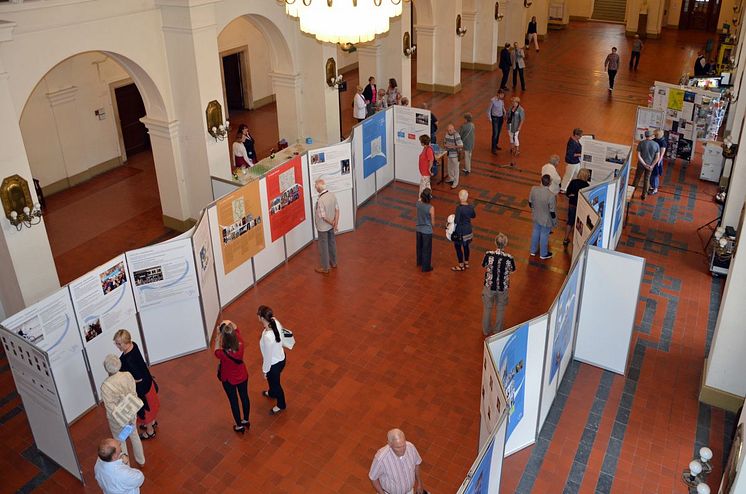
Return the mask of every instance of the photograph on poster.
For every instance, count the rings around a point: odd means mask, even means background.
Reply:
[[[498,364],[499,371],[505,391],[507,401],[508,419],[507,438],[509,438],[516,427],[524,416],[525,372],[527,353],[529,324],[524,323],[510,335],[499,357]]]
[[[101,326],[100,320],[97,318],[84,325],[82,329],[84,333],[86,342],[89,342],[101,334],[102,334],[103,330]]]
[[[578,278],[580,270],[577,263],[567,280],[558,300],[557,320],[555,323],[555,334],[551,348],[552,354],[549,383],[552,383],[560,367],[562,361],[567,351],[572,340],[575,309],[577,302],[577,292]]]
[[[464,490],[464,494],[490,494],[489,488],[493,454],[493,450],[495,445],[495,436],[493,436],[473,474],[466,489]]]
[[[219,229],[222,237],[221,245],[225,274],[229,273],[250,259],[264,248],[264,233],[262,225],[261,209],[259,191],[259,181],[253,181],[248,184],[219,199],[216,204]]]
[[[497,371],[488,350],[486,344],[483,359],[483,367],[481,393],[480,401],[481,403],[481,414],[487,427],[487,430],[491,432],[495,427],[502,412],[506,406],[505,398],[498,378]]]
[[[276,241],[292,230],[306,219],[302,180],[302,165],[300,155],[296,157],[271,171],[266,176],[266,181],[269,215],[269,222],[272,242]]]
[[[161,266],[154,266],[156,267],[147,268],[136,271],[133,272],[133,278],[136,286],[145,285],[161,281],[163,281],[163,270]]]
[[[695,93],[690,91],[685,91],[684,94],[683,101],[693,103],[695,100]]]
[[[320,164],[325,162],[325,154],[322,152],[318,152],[316,153],[312,153],[311,156],[311,164]]]
[[[206,246],[202,246],[199,251],[200,265],[200,267],[202,271],[206,271],[208,269],[209,265],[209,261],[210,261],[208,252]]]
[[[336,193],[352,189],[351,158],[350,143],[340,143],[340,144],[320,150],[315,150],[311,152],[310,175],[311,193],[314,198],[318,195],[313,185],[317,179],[323,179],[325,182],[329,191]],[[324,154],[324,161],[313,163],[313,154]]]
[[[44,341],[44,333],[41,322],[38,316],[34,315],[33,317],[23,322],[17,327],[13,328],[12,331],[27,341],[40,347]]]
[[[575,227],[578,233],[582,236],[583,234],[584,228],[582,219],[580,217],[576,217],[576,220]]]
[[[100,274],[101,286],[104,294],[107,294],[114,290],[127,281],[123,263],[118,263],[118,264],[108,269]]]
[[[350,173],[350,159],[344,159],[340,161],[341,165],[341,175],[345,175]]]
[[[415,115],[415,121],[417,124],[424,125],[429,125],[429,117],[427,114],[416,112]]]
[[[693,144],[692,140],[684,138],[683,137],[678,139],[677,148],[677,154],[678,158],[688,161],[692,160],[691,159]]]
[[[386,154],[387,147],[386,138],[386,112],[379,112],[363,121],[362,127],[363,143],[363,177],[366,178],[381,168],[387,165],[388,161]]]
[[[622,147],[610,146],[607,147],[606,152],[605,161],[609,163],[618,164],[622,164],[625,162],[628,150],[628,148]]]

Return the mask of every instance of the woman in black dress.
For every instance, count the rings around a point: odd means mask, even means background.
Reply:
[[[473,231],[471,221],[476,215],[474,207],[468,203],[468,193],[465,189],[461,189],[458,195],[460,202],[455,211],[455,229],[452,237],[458,260],[458,265],[451,268],[454,271],[463,271],[469,268],[470,248],[470,244],[473,238]]]
[[[136,343],[132,341],[131,334],[126,329],[119,329],[114,336],[114,344],[122,353],[120,357],[122,372],[129,372],[135,379],[137,395],[143,402],[143,407],[137,412],[137,424],[141,430],[140,439],[149,439],[156,436],[157,416],[160,404],[157,392],[157,386],[141,353]]]

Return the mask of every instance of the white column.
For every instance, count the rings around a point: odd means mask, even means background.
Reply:
[[[435,38],[435,91],[449,93],[458,93],[461,89],[460,73],[461,69],[461,38],[456,33],[456,16],[462,14],[462,0],[451,0],[439,3],[436,12],[436,18],[437,34]],[[463,26],[463,15],[462,17],[462,28]]]
[[[419,24],[415,26],[417,37],[417,49],[416,53],[417,61],[417,89],[425,91],[433,91],[435,84],[435,50],[436,26],[432,25],[421,25]]]
[[[742,139],[742,141],[739,145],[739,149],[736,155],[729,179],[728,191],[722,217],[722,225],[727,226],[738,227],[739,220],[742,209],[746,200],[746,139]],[[743,119],[740,124],[742,129],[744,125]]]
[[[477,0],[478,10],[475,67],[478,70],[484,70],[491,71],[497,69],[499,48],[498,43],[498,28],[500,24],[494,17],[494,0]]]
[[[325,66],[328,58],[336,58],[336,46],[328,43],[321,43],[311,37],[304,37],[299,41],[301,69],[303,75],[301,108],[304,116],[303,123],[303,136],[310,137],[318,144],[333,144],[340,141],[339,101],[337,89],[330,87],[326,84]],[[353,92],[356,88],[347,88]]]
[[[12,314],[47,296],[60,287],[59,281],[45,227],[43,222],[29,228],[23,227],[20,231],[13,227],[4,215],[0,219],[1,228],[0,233],[0,297],[5,314]],[[8,81],[9,76],[0,59],[0,133],[3,137],[3,142],[0,148],[0,179],[18,174],[28,182],[33,201],[38,202],[33,185],[32,177],[19,124],[16,115],[20,114],[13,104]],[[15,23],[0,20],[0,43],[11,40]]]
[[[468,30],[465,35],[461,40],[461,67],[468,69],[475,69],[477,50],[477,43],[479,36],[478,12],[475,10],[470,11],[464,10],[462,13],[462,26]]]
[[[278,127],[278,134],[280,139],[284,138],[289,143],[297,142],[302,136],[303,121],[301,115],[301,108],[300,104],[302,97],[302,77],[298,74],[286,74],[271,72],[270,76],[272,83],[273,91],[276,97],[276,103]]]
[[[405,4],[401,15],[391,21],[390,30],[387,34],[381,37],[382,49],[381,55],[382,59],[382,73],[380,74],[378,82],[381,88],[385,88],[389,78],[396,78],[400,92],[411,100],[411,86],[412,82],[411,73],[411,59],[404,54],[403,49],[403,39],[404,33],[410,31],[411,19],[410,4]],[[413,39],[413,33],[410,33],[410,39]],[[362,81],[362,72],[360,72]]]
[[[378,38],[370,42],[357,46],[359,84],[364,87],[368,82],[369,77],[374,76],[379,88],[386,88],[388,75],[384,73],[383,62],[383,54],[384,50],[381,42]]]

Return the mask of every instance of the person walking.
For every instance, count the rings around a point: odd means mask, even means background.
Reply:
[[[471,173],[471,160],[475,142],[475,126],[473,122],[473,117],[471,113],[468,112],[463,115],[464,122],[459,129],[458,133],[463,144],[464,164],[463,172],[466,177]]]
[[[286,358],[282,342],[282,326],[278,320],[274,318],[272,309],[264,304],[258,307],[257,315],[262,325],[262,333],[260,339],[260,348],[263,359],[262,368],[268,384],[268,389],[261,393],[264,397],[276,400],[276,405],[270,410],[269,415],[277,415],[286,409],[286,403],[284,391],[281,385],[281,374],[286,364]]]
[[[533,228],[531,238],[530,255],[535,256],[539,253],[540,259],[544,260],[552,258],[553,254],[548,248],[548,242],[550,233],[557,223],[556,216],[556,197],[549,189],[551,182],[551,178],[548,174],[541,177],[541,186],[535,186],[531,188],[529,198],[529,203],[532,213]]]
[[[98,456],[94,468],[94,476],[103,494],[139,494],[145,479],[144,474],[139,470],[130,467],[128,455],[122,451],[121,443],[113,438],[106,438],[99,443],[98,450]]]
[[[535,47],[535,50],[538,54],[539,50],[538,38],[537,25],[537,21],[535,16],[533,16],[528,24],[527,33],[528,40],[527,47],[530,47],[530,44],[533,43]]]
[[[608,73],[609,86],[608,90],[612,92],[614,88],[615,78],[618,71],[620,60],[616,47],[612,47],[611,52],[607,56],[604,63],[604,70]]]
[[[447,152],[448,166],[448,178],[445,182],[450,184],[452,190],[453,189],[457,188],[459,181],[459,155],[463,147],[463,143],[459,134],[456,130],[453,124],[449,124],[447,128],[447,132],[444,138],[444,146]]]
[[[353,116],[358,122],[362,122],[366,118],[367,114],[367,106],[366,101],[363,95],[363,91],[362,87],[358,85],[356,88],[356,93],[353,98]]]
[[[582,147],[580,140],[583,134],[583,130],[579,128],[575,128],[566,145],[565,160],[566,165],[563,177],[561,183],[561,190],[565,191],[568,185],[575,177],[580,167],[580,163],[582,155]]]
[[[572,233],[576,218],[577,206],[579,195],[581,190],[589,186],[590,172],[587,168],[581,168],[578,172],[576,178],[571,181],[567,187],[565,193],[568,199],[568,216],[566,226],[565,237],[563,241],[563,245],[566,246],[570,243]]]
[[[520,104],[520,98],[516,96],[512,98],[512,103],[507,115],[507,128],[509,136],[511,148],[511,166],[515,165],[515,160],[514,158],[520,155],[520,147],[519,135],[525,120],[525,111]]]
[[[641,52],[644,46],[644,45],[638,34],[636,34],[633,41],[630,60],[629,65],[629,69],[632,70],[632,69],[637,70],[639,63]]]
[[[552,193],[556,195],[558,194],[560,190],[561,178],[558,172],[556,166],[560,163],[560,156],[555,154],[550,157],[549,162],[544,165],[541,170],[541,175],[549,175],[551,179],[551,183],[549,187]]]
[[[455,228],[451,238],[454,244],[458,261],[458,265],[451,268],[454,271],[463,271],[469,268],[470,250],[470,244],[473,239],[473,230],[471,220],[476,217],[475,207],[468,203],[468,190],[462,189],[458,193],[459,203],[455,211]]]
[[[339,208],[337,199],[335,195],[327,189],[324,179],[317,179],[315,182],[315,189],[319,195],[316,202],[314,218],[316,228],[318,235],[318,242],[320,258],[320,266],[315,269],[316,272],[322,274],[328,274],[329,270],[337,267],[337,256],[335,236],[338,229],[339,215]]]
[[[428,135],[424,134],[419,137],[420,142],[423,147],[418,159],[418,166],[421,180],[420,181],[419,191],[420,195],[425,189],[431,189],[431,172],[433,163],[435,160],[435,155],[430,143],[430,138]]]
[[[499,67],[502,73],[502,77],[500,85],[500,89],[504,91],[508,89],[507,84],[511,69],[512,65],[512,59],[510,49],[510,43],[506,42],[504,46],[500,51],[499,58]]]
[[[660,149],[659,144],[652,140],[652,132],[649,130],[645,130],[644,135],[645,139],[638,144],[637,151],[638,163],[631,186],[638,187],[639,178],[643,178],[641,197],[642,200],[645,200],[650,186],[650,178],[653,167],[657,164],[660,154]]]
[[[525,65],[525,54],[524,49],[518,46],[518,42],[515,42],[511,54],[511,66],[513,70],[512,82],[514,92],[517,88],[517,82],[518,76],[520,77],[521,89],[522,91],[526,91],[524,73]]]
[[[424,488],[420,470],[422,460],[415,446],[406,440],[404,433],[398,429],[393,429],[387,432],[387,445],[377,451],[374,457],[369,473],[369,478],[377,494],[423,494]]]
[[[210,346],[215,356],[219,360],[218,373],[218,378],[221,382],[228,399],[234,421],[233,431],[243,434],[250,426],[249,418],[250,412],[250,402],[248,394],[248,374],[244,360],[244,343],[237,326],[231,321],[225,320],[215,327],[211,339]],[[239,407],[239,398],[240,398],[243,416]]]
[[[137,395],[143,404],[137,415],[137,424],[141,431],[140,438],[145,440],[156,437],[157,417],[160,406],[160,402],[158,394],[158,388],[144,360],[137,344],[132,341],[130,332],[121,328],[115,334],[113,339],[115,345],[122,353],[120,357],[122,372],[128,372],[135,378]]]
[[[503,149],[499,147],[499,138],[503,123],[505,113],[504,96],[505,94],[503,89],[499,89],[496,94],[496,95],[491,98],[488,110],[488,117],[490,120],[492,128],[491,145],[491,154],[497,154],[497,151]]]
[[[432,271],[432,248],[433,226],[435,219],[435,207],[431,204],[432,194],[430,188],[426,188],[421,192],[420,197],[416,204],[416,265],[421,268],[422,272],[427,272]]]
[[[498,333],[503,330],[503,322],[505,309],[508,303],[509,275],[517,269],[513,256],[503,252],[508,243],[508,237],[503,233],[498,233],[495,239],[496,250],[486,252],[482,262],[482,267],[485,268],[484,283],[482,294],[483,307],[482,328],[485,337]],[[495,309],[495,323],[491,322],[493,309]]]
[[[663,172],[663,167],[666,151],[668,145],[663,129],[656,129],[654,132],[654,136],[653,140],[659,145],[659,157],[657,162],[651,172],[651,184],[649,192],[651,194],[657,194],[660,182]]]

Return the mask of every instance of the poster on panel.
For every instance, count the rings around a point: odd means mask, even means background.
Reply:
[[[624,164],[630,151],[630,146],[589,139],[590,140],[583,140],[581,166],[590,170],[591,174],[590,184],[593,185],[600,183],[614,176],[614,172],[620,169]]]
[[[54,294],[28,307],[2,322],[2,326],[48,354],[51,367],[58,385],[60,397],[67,421],[71,422],[97,403],[91,388],[82,342],[68,288],[64,287]]]
[[[419,140],[421,135],[430,135],[430,110],[400,106],[395,106],[394,110],[395,160],[396,165],[395,174],[397,181],[413,184],[419,184],[420,178],[418,160],[423,148]]]
[[[360,206],[376,193],[376,175],[374,174],[364,178],[364,170],[363,163],[364,159],[363,146],[363,134],[362,125],[358,125],[353,128],[351,144],[353,159],[353,169],[356,206]]]
[[[282,237],[305,220],[305,213],[304,200],[305,194],[303,187],[301,160],[299,155],[268,172],[265,177],[266,181],[270,231],[272,243]]]
[[[353,180],[351,170],[351,145],[348,141],[333,146],[312,150],[308,152],[310,176],[310,185],[312,188],[317,179],[324,179],[328,189],[336,194],[345,191],[353,190]]]
[[[309,163],[310,154],[301,154],[301,168],[302,172],[301,179],[305,193],[303,203],[305,219],[301,224],[286,234],[285,239],[285,243],[286,253],[288,258],[292,256],[313,241],[313,228],[312,224],[313,220],[310,197],[311,192],[314,188],[314,183],[310,180]],[[348,173],[348,177],[351,177],[352,173]]]
[[[502,385],[498,377],[497,369],[488,349],[487,343],[485,340],[483,359],[483,365],[480,404],[480,411],[482,420],[486,425],[486,432],[491,433],[496,426],[506,407],[507,403]]]
[[[51,367],[48,355],[24,339],[0,330],[0,338],[11,369],[16,389],[22,400],[25,413],[33,435],[36,448],[82,482],[82,473],[73,442],[69,432],[64,411]],[[89,387],[87,380],[81,386]]]
[[[644,133],[646,130],[663,129],[665,116],[665,112],[661,109],[638,106],[637,108],[636,125],[634,138],[636,141],[640,141],[644,139]]]
[[[139,339],[139,325],[137,319],[135,301],[124,255],[120,255],[70,283],[69,285],[71,297],[89,361],[90,369],[93,376],[96,393],[98,393],[101,384],[108,376],[102,365],[106,355],[118,353],[113,341],[114,333],[120,329],[127,329],[135,339]]]
[[[252,286],[255,282],[253,267],[251,262],[246,262],[240,265],[228,273],[225,272],[223,253],[223,231],[219,223],[217,210],[217,206],[214,204],[207,208],[207,216],[209,221],[210,233],[210,239],[215,265],[215,271],[220,303],[223,308],[230,304],[235,298]]]
[[[581,191],[578,198],[575,223],[573,226],[573,243],[572,262],[575,262],[575,260],[584,245],[589,242],[589,238],[594,231],[599,232],[602,221],[599,215],[590,203],[588,196]]]
[[[385,112],[379,112],[363,121],[362,125],[363,171],[363,177],[366,178],[374,173],[379,169],[387,165],[388,159],[386,154],[387,150],[386,117]]]
[[[574,327],[576,311],[578,300],[578,286],[581,274],[582,259],[579,255],[568,276],[558,298],[555,331],[552,339],[549,343],[549,350],[551,357],[548,375],[548,382],[552,385],[560,372],[561,364],[567,354],[571,352],[571,346],[574,334]],[[559,380],[563,377],[559,375]]]
[[[395,165],[397,157],[395,153],[395,146],[393,138],[388,138],[386,142],[386,148],[385,153],[388,158],[386,166],[379,168],[375,174],[376,188],[378,192],[395,180]],[[396,106],[387,108],[383,113],[385,115],[386,131],[386,136],[394,136],[394,110]]]
[[[220,304],[214,265],[215,261],[210,235],[209,220],[205,209],[195,227],[192,242],[198,281],[202,300],[203,316],[207,339],[209,337],[220,312]]]
[[[557,297],[550,307],[549,312],[545,353],[545,358],[542,374],[540,410],[539,415],[539,430],[541,430],[556,396],[558,388],[555,382],[549,380],[549,374],[552,358],[551,350],[557,329],[557,312],[559,299]]]
[[[617,182],[617,188],[615,192],[616,195],[614,207],[612,240],[610,247],[615,250],[621,236],[626,210],[626,196],[631,166],[631,161],[632,157],[631,154],[624,166],[620,171]]]
[[[496,427],[486,439],[485,443],[480,449],[477,458],[471,467],[457,494],[499,494],[507,426],[507,419],[503,413],[499,419]]]
[[[226,275],[249,260],[264,248],[264,238],[261,209],[258,180],[254,180],[246,185],[216,201],[218,226],[221,234],[221,247],[224,270]]]
[[[561,292],[560,299],[565,292],[572,292],[573,301],[567,296],[563,311],[563,305],[558,306],[558,323],[562,324],[566,322],[561,319],[562,316],[570,320],[569,325],[570,341],[563,354],[559,364],[559,370],[556,377],[557,385],[559,387],[569,364],[573,356],[574,344],[576,337],[578,311],[583,290],[582,284],[583,274],[588,247],[586,245],[578,255],[576,260],[573,264],[570,274],[566,280],[566,285]]]

